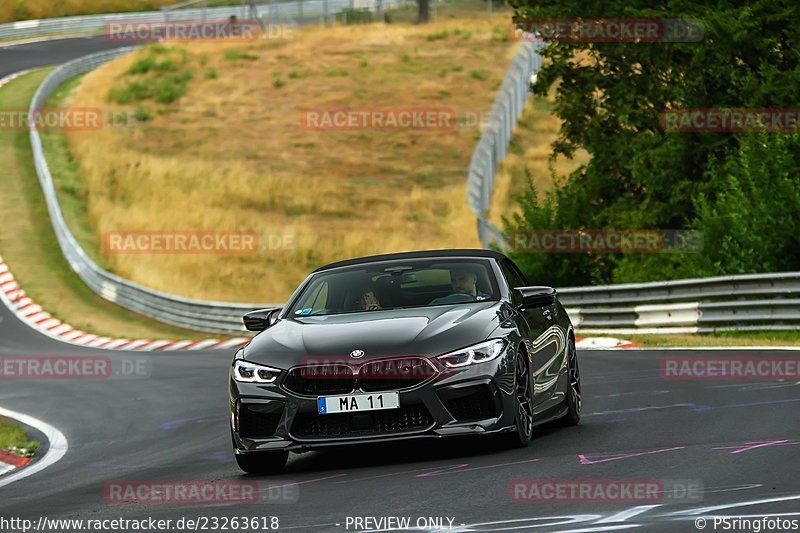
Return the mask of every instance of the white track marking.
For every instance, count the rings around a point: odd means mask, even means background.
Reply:
[[[40,460],[9,475],[0,479],[0,488],[39,472],[59,461],[68,452],[68,442],[65,436],[58,430],[52,426],[31,416],[5,409],[0,406],[0,415],[13,419],[23,424],[33,427],[46,435],[49,444],[47,453]]]

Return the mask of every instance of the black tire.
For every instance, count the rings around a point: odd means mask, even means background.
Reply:
[[[582,404],[581,385],[580,374],[575,341],[570,337],[568,351],[568,387],[565,403],[567,407],[567,411],[560,421],[564,426],[573,426],[578,424],[581,418]]]
[[[516,431],[508,435],[509,446],[518,448],[527,447],[531,442],[533,435],[533,388],[531,382],[530,371],[530,367],[527,356],[524,350],[518,349],[515,367],[515,415],[514,419]]]
[[[274,451],[264,452],[245,454],[237,454],[235,455],[238,466],[243,471],[250,474],[276,474],[282,471],[288,459],[288,452]]]

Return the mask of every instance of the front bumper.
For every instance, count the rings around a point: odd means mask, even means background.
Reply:
[[[422,385],[406,390],[400,390],[400,409],[318,415],[316,397],[298,395],[284,388],[284,375],[273,384],[240,383],[230,378],[230,417],[235,453],[249,453],[274,450],[303,451],[352,444],[373,443],[422,438],[441,438],[451,436],[489,434],[514,429],[514,360],[507,349],[494,360],[459,369],[447,369]]]

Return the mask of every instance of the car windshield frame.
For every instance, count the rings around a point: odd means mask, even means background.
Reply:
[[[414,258],[368,262],[322,270],[311,275],[299,289],[297,293],[287,305],[283,314],[284,318],[299,319],[369,313],[407,309],[419,309],[452,305],[463,305],[488,302],[496,302],[502,300],[502,286],[497,277],[497,272],[490,258],[455,257],[442,256],[438,257]],[[301,307],[311,295],[309,291],[321,290],[321,283],[324,279],[349,273],[362,272],[370,273],[370,277],[389,279],[400,278],[401,283],[404,276],[429,271],[451,269],[463,264],[468,270],[484,269],[486,274],[483,280],[483,286],[478,287],[479,291],[488,288],[491,292],[487,294],[483,293],[473,301],[447,301],[439,303],[431,303],[408,305],[393,305],[383,306],[377,309],[332,309],[324,308],[325,312],[301,312],[308,307]],[[402,282],[396,289],[401,289]],[[460,294],[454,292],[450,295]]]

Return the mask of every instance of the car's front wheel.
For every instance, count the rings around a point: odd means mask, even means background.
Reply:
[[[524,447],[528,446],[532,439],[533,433],[533,398],[530,369],[527,355],[524,350],[520,349],[517,353],[515,368],[515,422],[516,430],[513,434],[509,435],[511,444],[516,447]]]
[[[237,463],[241,470],[247,473],[254,474],[275,474],[281,472],[287,462],[288,456],[288,452],[274,451],[264,452],[245,454],[235,454]]]
[[[568,386],[566,396],[566,400],[567,412],[561,420],[562,424],[569,426],[577,425],[580,422],[582,406],[580,373],[578,362],[577,352],[574,340],[570,338],[568,350]]]

